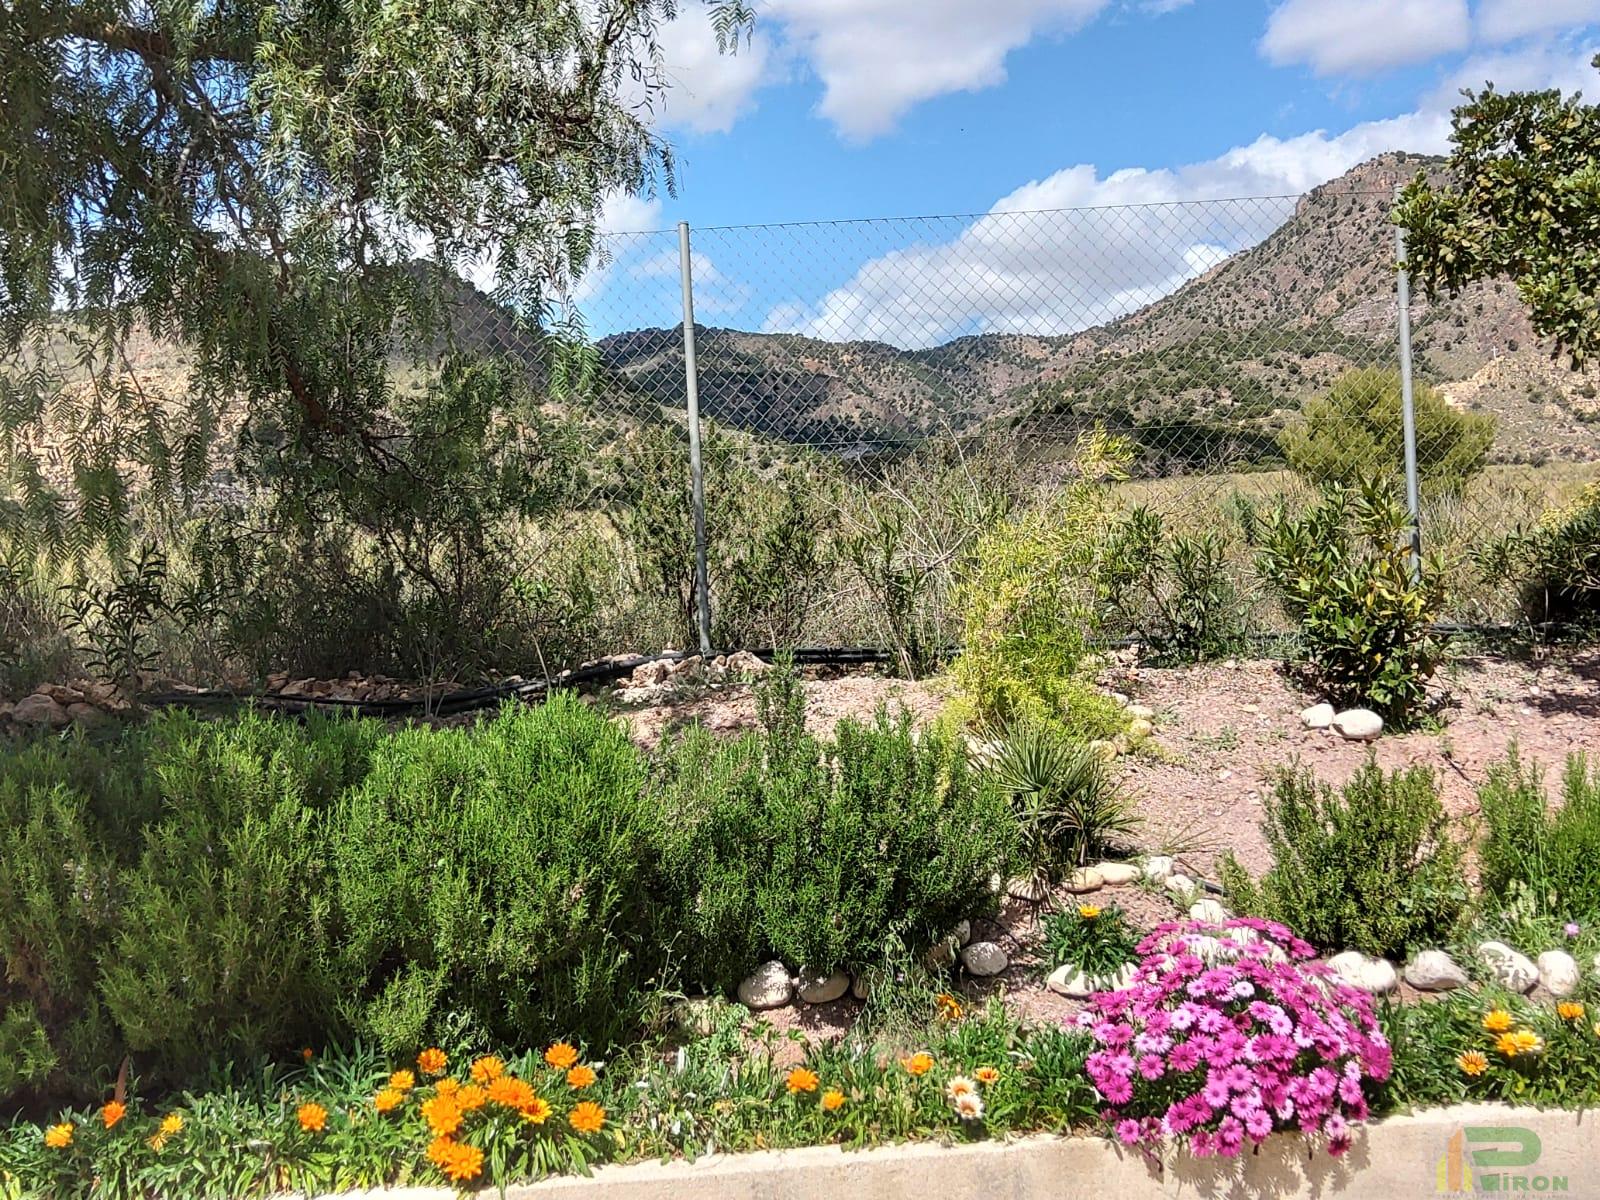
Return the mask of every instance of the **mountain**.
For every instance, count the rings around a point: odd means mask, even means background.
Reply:
[[[1094,422],[1128,433],[1141,447],[1145,472],[1259,464],[1276,457],[1276,433],[1304,402],[1353,366],[1398,366],[1390,197],[1396,184],[1444,167],[1440,159],[1392,153],[1372,160],[1305,195],[1284,222],[1260,242],[1227,258],[1153,303],[1107,324],[1056,336],[993,334],[964,337],[930,349],[905,350],[880,342],[835,342],[804,336],[697,327],[701,411],[726,426],[835,451],[904,443],[941,431],[968,433],[1006,423],[1036,442],[1064,441]],[[1451,403],[1496,415],[1500,426],[1494,456],[1503,461],[1600,461],[1600,373],[1572,373],[1534,336],[1514,286],[1496,281],[1437,302],[1413,298],[1413,344],[1418,378],[1439,386]],[[668,408],[683,403],[683,354],[678,330],[619,333],[598,343],[602,360],[616,377]]]

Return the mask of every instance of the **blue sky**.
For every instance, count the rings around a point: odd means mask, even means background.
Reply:
[[[682,14],[664,33],[667,98],[659,121],[679,159],[678,196],[614,197],[602,222],[608,230],[666,229],[681,218],[700,226],[934,214],[967,214],[1299,193],[1384,150],[1444,151],[1450,110],[1462,86],[1600,88],[1588,61],[1600,46],[1600,0],[758,0],[755,40],[735,57],[717,55],[703,8],[682,0]],[[948,319],[905,321],[885,314],[915,298],[884,277],[898,272],[918,289],[960,293],[975,264],[962,243],[994,244],[999,227],[1037,243],[1045,230],[991,216],[973,220],[761,234],[701,235],[702,321],[921,344],[981,329],[1057,329],[1062,313],[1012,312],[1004,297],[958,295]],[[582,285],[582,301],[596,331],[671,319],[676,278],[672,239],[617,240],[615,260]],[[1106,277],[1138,286],[1090,298],[1089,309],[1153,298],[1205,264],[1265,233],[1254,214],[1237,228],[1180,247],[1137,279],[1107,268]],[[1047,261],[1031,268],[1032,285],[1053,282]],[[1094,228],[1074,229],[1074,237],[1094,240]]]

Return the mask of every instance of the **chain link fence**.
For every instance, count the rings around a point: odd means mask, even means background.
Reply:
[[[1081,437],[1097,429],[1125,440],[1130,457],[1121,497],[1184,529],[1239,531],[1255,507],[1306,501],[1328,482],[1405,477],[1399,326],[1391,188],[1341,192],[1332,185],[1304,195],[925,218],[723,227],[610,236],[576,299],[596,357],[584,418],[595,439],[596,503],[623,526],[655,523],[657,582],[677,597],[685,637],[716,645],[888,641],[885,608],[932,603],[933,577],[964,554],[986,514],[1045,495],[1068,469]],[[1568,372],[1532,336],[1514,288],[1490,283],[1453,299],[1410,305],[1421,538],[1459,572],[1455,617],[1504,620],[1509,602],[1471,581],[1474,550],[1565,501],[1600,474],[1600,409],[1594,375]],[[703,442],[703,506],[690,491],[691,378]],[[709,588],[709,627],[697,630],[696,543]],[[646,482],[679,496],[665,511],[638,511]],[[802,601],[754,575],[818,575],[790,580]],[[685,269],[694,317],[692,344],[684,339]]]

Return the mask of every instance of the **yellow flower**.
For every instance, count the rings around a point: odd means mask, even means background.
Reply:
[[[538,1125],[543,1124],[551,1114],[552,1110],[551,1105],[541,1097],[535,1096],[519,1110],[523,1120],[531,1124]]]
[[[575,1047],[565,1042],[557,1042],[549,1047],[544,1053],[544,1059],[547,1064],[559,1070],[565,1070],[573,1066],[578,1061],[579,1055]]]
[[[168,1140],[167,1136],[159,1131],[147,1139],[147,1143],[152,1151],[159,1154],[163,1151]]]
[[[178,1112],[173,1112],[164,1117],[160,1124],[160,1134],[166,1137],[172,1137],[182,1132],[185,1123],[182,1114]]]
[[[1511,1029],[1514,1022],[1512,1015],[1508,1011],[1501,1009],[1495,1009],[1486,1013],[1482,1019],[1483,1028],[1489,1032],[1498,1033],[1503,1033]]]
[[[51,1149],[64,1149],[72,1146],[74,1131],[74,1125],[68,1121],[48,1126],[44,1133],[44,1144]]]
[[[1083,920],[1090,921],[1097,919],[1101,914],[1101,907],[1091,904],[1078,905],[1078,914]]]
[[[963,1015],[963,1008],[959,1000],[954,996],[948,993],[941,993],[936,999],[939,1019],[949,1021],[959,1021]]]
[[[1000,1077],[1000,1072],[992,1066],[982,1066],[975,1070],[974,1075],[978,1082],[986,1086],[994,1084]]]
[[[836,1111],[844,1105],[846,1099],[842,1091],[835,1089],[829,1089],[823,1093],[820,1099],[820,1104],[823,1110],[830,1112]]]
[[[487,1055],[479,1058],[472,1063],[470,1070],[471,1077],[474,1082],[480,1084],[488,1084],[501,1077],[504,1073],[504,1063],[499,1057],[492,1055]]]
[[[405,1094],[397,1088],[389,1087],[377,1092],[373,1100],[374,1107],[378,1113],[383,1114],[389,1113],[404,1104]]]
[[[1496,1049],[1503,1055],[1509,1058],[1540,1053],[1545,1046],[1539,1036],[1527,1029],[1519,1029],[1514,1031],[1500,1034],[1496,1041]]]
[[[1475,1077],[1483,1074],[1488,1069],[1488,1060],[1481,1052],[1469,1051],[1459,1055],[1456,1061],[1459,1068],[1464,1074]]]
[[[1558,1004],[1557,1009],[1558,1016],[1564,1020],[1575,1021],[1583,1019],[1586,1013],[1585,1005],[1578,1002],[1563,1002]]]
[[[815,1072],[804,1067],[796,1067],[789,1071],[786,1078],[786,1088],[790,1094],[815,1092],[819,1085],[819,1077]]]
[[[407,1069],[401,1069],[392,1073],[389,1079],[389,1087],[402,1092],[408,1092],[415,1087],[415,1077],[413,1072]]]
[[[321,1133],[325,1129],[328,1115],[327,1111],[322,1105],[312,1102],[301,1104],[297,1110],[297,1119],[300,1126],[305,1132],[314,1133]]]
[[[569,1115],[569,1122],[575,1131],[585,1134],[594,1134],[600,1132],[605,1123],[606,1113],[604,1108],[592,1102],[585,1101],[577,1104]]]
[[[458,1130],[462,1121],[462,1111],[452,1096],[438,1095],[424,1102],[421,1107],[421,1113],[431,1132],[437,1137],[447,1137]]]
[[[934,1062],[932,1055],[925,1051],[920,1051],[900,1059],[901,1066],[910,1074],[915,1077],[920,1077],[932,1069]]]
[[[448,1059],[443,1051],[435,1047],[425,1049],[417,1056],[417,1066],[426,1074],[431,1076],[442,1074],[448,1063]]]
[[[591,1067],[584,1065],[578,1065],[567,1071],[566,1081],[570,1087],[580,1090],[588,1087],[595,1083],[597,1077],[595,1072]]]
[[[461,1086],[460,1082],[453,1078],[445,1078],[439,1080],[435,1087],[436,1094],[441,1097],[453,1098],[459,1093]]]
[[[126,1114],[126,1106],[122,1101],[113,1100],[104,1104],[100,1110],[100,1114],[106,1129],[110,1129],[120,1122]]]

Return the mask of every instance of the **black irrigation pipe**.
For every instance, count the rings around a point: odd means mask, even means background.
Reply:
[[[365,714],[393,718],[415,715],[448,716],[492,707],[511,697],[533,703],[553,689],[609,683],[653,662],[678,662],[697,655],[677,651],[604,660],[559,673],[549,680],[529,680],[456,690],[437,697],[385,700],[342,699],[322,696],[290,697],[275,693],[222,690],[163,692],[139,697],[146,706],[207,708],[249,704],[271,711],[300,715],[314,710],[335,711],[358,710]],[[789,651],[795,663],[805,666],[865,666],[894,662],[895,653],[879,646],[803,647]],[[1562,624],[1512,625],[1479,623],[1435,622],[1430,631],[1441,636],[1516,637],[1558,635],[1570,628]],[[1256,633],[1245,639],[1254,646],[1280,644],[1295,636],[1291,633]],[[1123,649],[1146,644],[1143,638],[1125,636],[1100,642],[1105,649]],[[781,653],[773,648],[748,651],[767,662]],[[941,653],[952,657],[960,648],[948,645]]]

